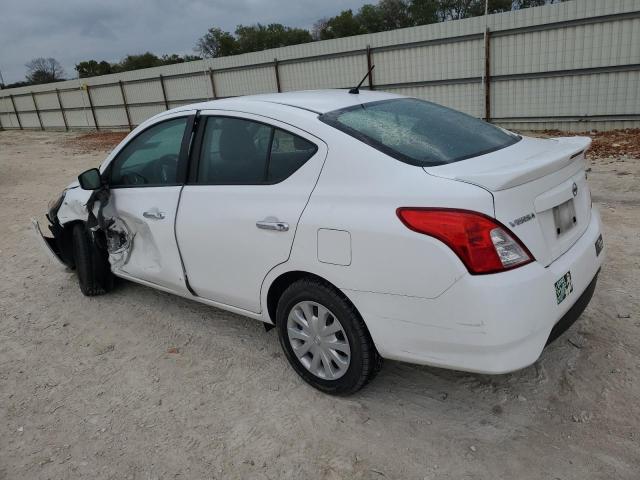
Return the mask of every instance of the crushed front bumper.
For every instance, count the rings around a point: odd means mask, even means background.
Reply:
[[[41,230],[39,223],[36,219],[32,218],[31,220],[34,231],[39,243],[42,247],[48,256],[53,259],[55,263],[58,263],[67,268],[71,267],[65,261],[57,242],[55,238],[44,236]]]

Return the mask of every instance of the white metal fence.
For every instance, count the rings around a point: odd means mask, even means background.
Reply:
[[[358,82],[372,63],[376,66],[367,87],[428,99],[514,129],[525,130],[546,129],[583,130],[640,127],[640,0],[575,0],[559,4],[475,18],[311,43],[222,58],[212,59],[50,84],[0,90],[0,129],[96,128],[100,129],[131,128],[149,117],[166,109],[203,100],[258,93],[323,88],[346,88]]]

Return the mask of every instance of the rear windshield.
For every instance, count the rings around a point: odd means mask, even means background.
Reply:
[[[438,105],[417,99],[403,98],[367,103],[326,113],[320,116],[320,120],[403,162],[419,166],[435,166],[451,163],[491,152],[511,145],[520,140],[519,136],[507,132],[495,126],[463,113]]]

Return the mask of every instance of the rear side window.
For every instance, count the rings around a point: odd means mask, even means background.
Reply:
[[[460,112],[422,100],[406,98],[371,102],[326,113],[320,116],[320,120],[403,162],[419,166],[433,166],[451,163],[487,153],[509,146],[520,140],[519,136],[507,132],[495,126]]]
[[[279,129],[275,129],[271,150],[271,156],[267,176],[267,183],[277,183],[287,178],[313,156],[317,150],[316,145],[300,137]]]
[[[206,121],[198,167],[197,183],[215,185],[250,185],[278,183],[289,177],[318,151],[316,145],[298,136],[263,123],[234,117],[218,117],[210,116]]]

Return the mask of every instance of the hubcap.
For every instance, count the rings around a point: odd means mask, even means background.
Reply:
[[[341,324],[335,315],[325,307],[318,303],[310,301],[302,301],[295,305],[291,310],[288,317],[287,326],[288,339],[295,355],[303,366],[314,375],[322,379],[335,380],[343,376],[348,369],[350,362],[350,348],[346,334]]]

